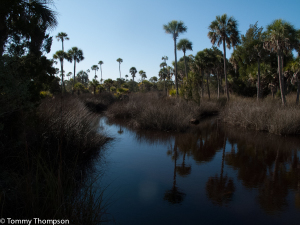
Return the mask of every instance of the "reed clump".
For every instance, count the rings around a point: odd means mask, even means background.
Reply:
[[[93,159],[101,157],[103,146],[109,139],[105,134],[97,132],[99,116],[91,112],[79,98],[70,96],[61,97],[56,95],[55,98],[45,98],[33,112],[17,115],[21,122],[19,127],[20,133],[17,137],[10,137],[15,144],[11,141],[9,146],[5,142],[4,136],[2,132],[0,144],[6,148],[0,150],[0,204],[1,208],[0,216],[7,218],[35,218],[60,219],[69,219],[70,224],[98,224],[105,220],[107,216],[102,192],[94,187],[95,180],[89,180],[87,175],[93,167]],[[11,134],[5,133],[6,137]]]
[[[184,131],[188,129],[191,119],[195,119],[200,120],[204,114],[206,115],[214,113],[218,111],[218,107],[217,103],[210,102],[204,103],[200,106],[194,102],[190,101],[189,102],[181,98],[173,98],[167,97],[158,92],[151,92],[149,93],[135,93],[130,95],[128,100],[117,102],[108,108],[106,112],[106,116],[111,119],[128,119],[129,125],[136,128],[145,129],[163,130]]]
[[[243,98],[235,98],[234,100],[229,102],[221,113],[220,116],[221,119],[228,124],[262,131],[266,131],[272,133],[280,135],[289,135],[300,134],[300,107],[296,105],[291,102],[288,102],[287,106],[282,106],[280,101],[272,99],[267,98],[260,101],[256,101],[255,99]]]

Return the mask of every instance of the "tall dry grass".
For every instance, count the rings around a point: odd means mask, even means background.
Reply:
[[[148,129],[162,130],[185,131],[189,126],[191,119],[201,119],[204,114],[208,115],[218,111],[218,104],[214,102],[210,102],[202,103],[200,106],[194,102],[190,101],[189,102],[181,98],[173,98],[167,97],[158,92],[151,92],[147,93],[135,93],[130,95],[128,101],[117,102],[110,106],[106,112],[106,116],[109,118],[120,119],[129,119],[129,125],[137,128]]]
[[[1,151],[0,168],[0,217],[25,218],[69,219],[71,224],[98,224],[107,219],[107,215],[102,193],[97,185],[95,190],[94,180],[88,180],[86,175],[93,164],[93,159],[97,159],[103,148],[103,146],[108,139],[105,134],[97,132],[99,116],[91,112],[78,97],[66,96],[62,99],[57,95],[54,99],[44,99],[34,113],[24,120],[25,126],[20,125],[22,132],[21,138],[16,139],[16,145],[7,146],[6,151]],[[5,161],[15,162],[12,164]]]
[[[255,99],[245,98],[236,98],[228,103],[220,115],[221,119],[228,124],[262,131],[266,131],[272,133],[282,135],[287,135],[300,134],[300,106],[294,104],[295,100],[294,96],[287,96],[287,106],[282,106],[279,99],[273,99],[268,97],[260,101],[256,101]]]

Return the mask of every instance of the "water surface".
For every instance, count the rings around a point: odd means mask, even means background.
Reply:
[[[105,186],[109,185],[104,195],[111,203],[108,211],[114,217],[116,224],[213,224],[299,224],[300,218],[300,183],[299,138],[286,138],[263,133],[252,132],[241,129],[231,128],[225,128],[216,121],[206,121],[199,125],[199,129],[183,134],[175,134],[167,132],[136,131],[119,124],[110,123],[103,117],[100,122],[100,127],[116,139],[109,144],[106,155],[105,174],[101,182]]]

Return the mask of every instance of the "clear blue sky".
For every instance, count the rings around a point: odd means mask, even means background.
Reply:
[[[232,16],[238,21],[240,34],[244,34],[250,25],[258,21],[258,25],[264,28],[274,20],[281,18],[293,24],[296,29],[300,29],[300,0],[254,0],[250,1],[238,0],[216,0],[212,1],[194,0],[153,0],[149,1],[137,0],[54,0],[55,6],[54,10],[58,13],[58,26],[49,33],[53,38],[51,52],[46,56],[51,59],[54,53],[61,49],[61,43],[56,40],[55,36],[60,32],[66,32],[71,40],[64,42],[65,52],[75,46],[83,51],[85,59],[77,65],[76,73],[82,70],[90,69],[101,60],[105,63],[102,66],[104,79],[110,78],[115,79],[119,77],[119,65],[116,59],[122,57],[121,71],[123,79],[127,73],[131,79],[129,70],[132,66],[145,71],[148,79],[153,76],[158,76],[159,66],[162,61],[161,57],[165,55],[169,57],[168,64],[174,61],[174,43],[171,35],[164,32],[163,25],[173,20],[183,21],[187,28],[187,32],[180,35],[178,40],[185,37],[193,43],[193,51],[187,51],[187,55],[191,54],[195,55],[199,51],[212,46],[207,36],[208,27],[217,15],[225,14]],[[66,73],[73,72],[73,64],[65,61],[64,66]],[[182,51],[177,51],[178,59],[183,56]],[[90,80],[95,75],[93,70],[89,75]],[[97,74],[100,80],[100,69]],[[141,79],[138,74],[135,80]],[[227,51],[228,59],[231,51]]]

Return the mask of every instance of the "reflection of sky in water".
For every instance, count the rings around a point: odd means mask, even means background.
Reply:
[[[243,184],[243,180],[238,177],[239,171],[224,163],[223,174],[232,179],[235,186],[235,190],[229,203],[222,206],[216,205],[207,197],[206,184],[210,177],[220,177],[222,166],[222,147],[216,150],[211,159],[201,162],[196,162],[193,158],[193,154],[187,153],[185,157],[185,165],[191,166],[191,173],[186,176],[181,176],[176,172],[176,187],[186,195],[181,204],[171,204],[163,198],[166,192],[172,189],[174,178],[174,160],[171,159],[171,155],[167,155],[167,151],[174,146],[175,136],[163,137],[164,132],[157,142],[154,137],[147,140],[147,134],[141,135],[122,127],[120,132],[120,125],[107,125],[104,118],[99,122],[104,128],[105,132],[116,139],[108,144],[106,155],[105,175],[101,181],[103,186],[109,185],[104,195],[112,202],[108,211],[113,215],[117,223],[124,224],[218,224],[287,224],[298,224],[300,218],[299,211],[294,206],[294,196],[291,192],[286,198],[289,203],[289,208],[282,212],[278,212],[274,215],[266,214],[257,202],[258,188],[246,188]],[[237,153],[238,143],[230,144],[227,140],[225,151],[226,156],[233,150]],[[184,153],[177,150],[177,167],[183,164]],[[211,138],[211,134],[202,137],[207,139]],[[196,140],[196,145],[200,147],[200,140]],[[160,133],[156,131],[155,135],[159,137]],[[205,144],[204,138],[201,143]]]

